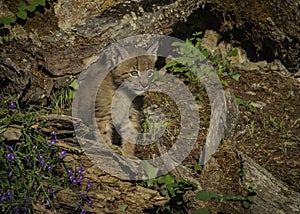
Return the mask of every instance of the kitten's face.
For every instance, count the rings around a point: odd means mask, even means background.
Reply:
[[[113,72],[114,81],[117,85],[121,85],[121,84],[132,92],[136,94],[140,94],[147,90],[149,87],[153,79],[153,77],[155,66],[155,62],[156,58],[153,56],[140,56],[138,57],[132,58],[120,64]]]

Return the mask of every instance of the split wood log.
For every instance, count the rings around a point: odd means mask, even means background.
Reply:
[[[254,203],[251,207],[252,213],[264,214],[265,213],[280,213],[293,214],[300,213],[300,193],[293,191],[288,188],[286,184],[277,179],[270,173],[264,168],[257,163],[249,157],[241,152],[238,152],[243,164],[244,177],[244,181],[247,185],[248,183],[253,182],[256,191],[256,195],[254,199]]]

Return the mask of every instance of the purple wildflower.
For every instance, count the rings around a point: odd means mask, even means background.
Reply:
[[[69,175],[73,175],[74,173],[72,169],[71,168],[67,169],[68,176]]]
[[[54,130],[52,130],[51,133],[52,136],[56,136],[57,134],[58,133]]]
[[[73,182],[74,178],[74,171],[73,170],[69,168],[68,170],[67,168],[67,173],[70,181]]]
[[[87,189],[92,187],[92,183],[88,180],[86,187]]]
[[[47,207],[45,208],[50,208],[51,206],[50,202],[47,200],[45,206]]]
[[[82,175],[83,171],[84,171],[82,166],[80,166],[78,170],[79,175]]]
[[[44,166],[45,164],[45,160],[43,156],[42,155],[38,155],[38,159],[40,160],[39,166]]]
[[[49,192],[51,197],[55,196],[54,195],[54,188],[52,187],[48,189],[48,193]]]
[[[50,140],[51,144],[56,144],[57,142],[57,140],[53,138],[53,139]]]
[[[8,199],[11,201],[13,197],[12,191],[9,191],[7,195]]]
[[[11,170],[8,174],[8,177],[11,177],[13,173]]]
[[[24,200],[26,204],[26,205],[30,205],[31,204],[29,199],[28,198],[24,198],[26,199]]]
[[[88,199],[88,195],[85,193],[83,194],[81,194],[81,198],[87,200]]]
[[[77,185],[79,183],[77,179],[76,181],[75,178],[72,182],[73,185]]]
[[[9,145],[6,145],[6,147],[12,151],[13,151],[13,146]]]
[[[48,166],[47,169],[48,171],[52,171],[53,167],[52,166]]]
[[[67,151],[65,150],[61,150],[60,153],[60,154],[63,159],[66,155]]]
[[[84,209],[82,208],[81,210],[81,214],[85,214],[86,213]]]
[[[78,181],[81,182],[84,178],[84,176],[83,175],[79,175]]]
[[[18,207],[14,209],[14,213],[17,214],[19,214],[19,208]]]
[[[15,154],[14,153],[10,153],[6,155],[6,159],[9,160],[14,160],[15,158]]]
[[[0,205],[1,203],[6,201],[6,197],[5,194],[0,194]]]
[[[15,103],[12,101],[11,101],[8,106],[10,109],[15,109],[17,107]]]
[[[93,201],[91,200],[89,200],[88,203],[90,207],[92,207]]]

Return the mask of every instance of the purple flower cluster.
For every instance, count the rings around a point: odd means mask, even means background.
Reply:
[[[9,193],[3,194],[0,193],[0,205],[5,202],[9,202],[10,203],[12,201],[13,195],[12,191],[7,192]]]
[[[81,214],[85,214],[86,213],[83,207],[84,203],[87,202],[88,202],[88,204],[91,208],[93,203],[92,201],[87,194],[88,193],[84,193],[79,195],[79,200],[80,198],[81,202],[77,204],[77,209],[80,209],[81,210]]]
[[[84,214],[85,213],[86,213],[83,207],[86,201],[91,208],[93,203],[92,201],[89,197],[86,192],[92,187],[92,185],[90,181],[88,181],[86,185],[86,191],[85,193],[79,195],[80,202],[77,205],[77,210],[80,210],[80,213]],[[67,169],[67,172],[69,180],[73,185],[76,185],[80,183],[84,178],[83,174],[84,170],[82,166],[80,166],[77,171],[77,174],[76,172],[72,169]],[[75,179],[76,176],[77,179]]]
[[[51,133],[51,138],[48,142],[48,140],[46,140],[46,144],[49,146],[51,146],[57,144],[58,140],[57,142],[56,135],[57,137],[57,132],[54,130],[52,130]],[[61,158],[64,158],[66,156],[67,152],[66,150],[61,150],[60,153]],[[49,169],[47,170],[49,171],[53,170],[51,169],[53,168]]]
[[[6,156],[6,160],[9,162],[15,160],[15,156],[14,151],[12,146],[8,145],[7,146],[7,147],[10,151],[9,152]]]
[[[45,160],[43,156],[39,154],[38,157],[38,158],[40,162],[39,161],[39,166],[42,167],[45,165]]]
[[[50,140],[50,144],[46,139],[46,144],[50,146],[56,144],[57,143],[57,139],[56,138],[57,132],[54,130],[51,131],[51,136],[52,136]]]
[[[75,179],[75,173],[72,169],[68,169],[67,172],[70,182],[72,182],[73,185],[77,185],[78,184],[84,179],[83,172],[84,171],[82,166],[80,166],[78,170],[77,177],[77,179]]]

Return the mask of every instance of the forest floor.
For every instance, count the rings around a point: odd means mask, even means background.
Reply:
[[[213,156],[213,160],[209,167],[202,175],[200,171],[193,170],[195,178],[199,181],[203,189],[210,191],[214,191],[220,194],[235,195],[245,195],[247,188],[242,182],[241,170],[242,164],[237,155],[236,150],[246,154],[280,180],[287,184],[292,191],[300,192],[300,103],[299,84],[295,79],[286,77],[278,72],[265,69],[251,71],[240,71],[240,76],[238,80],[228,76],[220,76],[223,86],[225,90],[231,90],[235,96],[238,104],[240,113],[234,134],[222,142],[217,151]],[[183,165],[193,169],[198,163],[201,152],[206,139],[211,115],[209,101],[203,86],[199,88],[191,83],[189,89],[202,98],[198,99],[200,118],[200,128],[198,139],[193,149],[188,157],[183,161]],[[156,105],[161,108],[164,114],[168,117],[172,118],[178,113],[171,100],[166,98],[158,98],[158,95],[151,94],[147,98],[148,105]],[[215,212],[230,213],[244,213],[247,211],[236,202],[232,202],[224,203],[215,201],[211,201],[205,205]],[[162,138],[160,142],[167,150],[174,144],[175,140],[176,132],[178,133],[178,121],[166,128],[167,132]],[[153,154],[160,155],[158,151],[153,147],[142,147],[137,151],[137,156],[141,158],[150,158],[149,154]],[[196,209],[192,205],[190,209]]]

